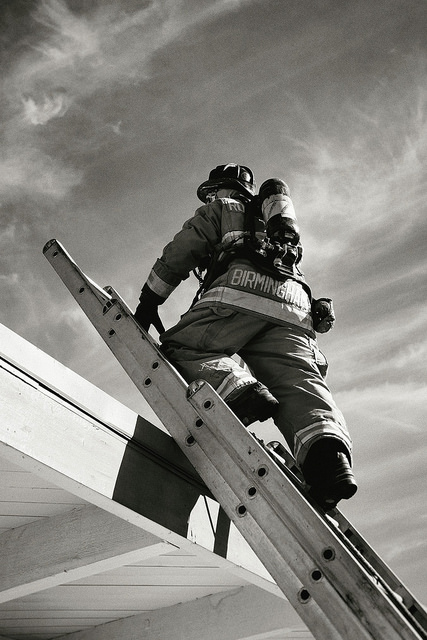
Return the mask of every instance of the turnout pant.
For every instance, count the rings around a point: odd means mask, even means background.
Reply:
[[[352,444],[343,415],[336,405],[324,378],[327,367],[326,360],[318,348],[316,340],[298,327],[277,325],[265,319],[222,306],[196,307],[184,314],[176,326],[161,335],[162,349],[165,354],[188,382],[200,379],[207,381],[225,401],[232,391],[258,381],[266,385],[279,402],[279,407],[274,419],[276,425],[285,438],[299,465],[302,465],[309,449],[316,440],[323,437],[337,438],[343,443],[351,458]],[[232,357],[236,353],[248,367],[242,366]]]

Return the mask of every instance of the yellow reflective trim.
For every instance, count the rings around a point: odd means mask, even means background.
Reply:
[[[177,286],[170,285],[163,280],[152,270],[149,275],[148,280],[147,278],[147,283],[153,292],[162,297],[167,298]]]
[[[311,315],[281,301],[276,301],[269,298],[234,289],[228,287],[220,286],[207,291],[196,304],[195,306],[211,304],[223,304],[229,306],[251,313],[284,323],[296,325],[313,333],[313,329]]]
[[[222,238],[222,243],[226,243],[233,242],[236,244],[240,244],[244,242],[245,235],[243,232],[238,230],[236,231],[231,230],[225,233]]]

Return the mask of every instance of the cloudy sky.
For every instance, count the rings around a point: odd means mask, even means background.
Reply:
[[[133,309],[150,267],[168,240],[197,207],[196,188],[216,165],[233,161],[251,166],[259,184],[272,175],[284,178],[290,185],[305,247],[303,267],[315,295],[333,297],[338,320],[334,330],[318,339],[330,362],[329,383],[352,431],[360,490],[342,509],[417,597],[427,602],[426,494],[427,450],[425,434],[427,333],[427,185],[425,175],[427,144],[427,5],[423,0],[84,0],[3,0],[1,4],[0,322],[147,417],[153,417],[41,253],[46,241],[56,236],[86,272],[101,285],[112,284]],[[170,327],[187,308],[197,283],[191,276],[162,308],[163,323]],[[277,437],[270,425],[263,424],[258,433]]]

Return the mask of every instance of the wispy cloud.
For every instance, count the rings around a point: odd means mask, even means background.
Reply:
[[[228,11],[235,11],[243,2],[227,0],[201,4],[194,12],[191,3],[155,0],[132,12],[123,10],[120,3],[102,3],[88,13],[74,13],[64,0],[42,0],[32,15],[33,38],[31,44],[21,49],[4,80],[5,102],[7,122],[3,148],[7,159],[4,165],[7,176],[0,186],[19,185],[25,190],[28,184],[37,183],[37,193],[45,188],[46,196],[66,193],[67,183],[70,190],[83,176],[85,157],[92,150],[96,152],[108,141],[108,132],[115,136],[122,131],[115,115],[110,116],[104,105],[110,105],[110,98],[103,102],[102,97],[138,84],[151,77],[152,71],[150,65],[153,56],[196,24]],[[80,153],[80,165],[77,169],[70,158],[66,161],[63,146],[71,141],[73,150]],[[98,98],[98,109],[92,108],[89,101]],[[48,126],[62,119],[64,123],[52,129]],[[45,180],[35,179],[34,173],[43,173]],[[28,175],[29,168],[38,165],[44,169],[39,172],[33,168]],[[32,156],[30,164],[23,156]],[[34,36],[39,33],[38,42]]]
[[[24,109],[24,119],[34,125],[43,125],[53,118],[62,117],[66,112],[68,110],[69,104],[65,91],[56,90],[49,95],[44,94],[40,100],[38,100],[34,97],[31,96],[22,98]]]
[[[332,231],[342,241],[352,242],[354,233],[386,231],[394,225],[399,212],[399,236],[420,217],[425,187],[422,169],[425,163],[427,135],[427,55],[422,51],[411,57],[395,62],[393,78],[380,79],[367,96],[357,96],[344,99],[336,113],[333,132],[324,131],[314,124],[313,118],[308,115],[310,129],[306,138],[297,138],[286,133],[284,137],[309,170],[299,175],[296,187],[303,195],[304,212],[309,215],[309,222],[316,230],[331,221],[337,227]],[[314,106],[298,105],[300,115]]]
[[[27,145],[23,139],[21,143],[11,143],[4,151],[3,159],[0,160],[0,200],[5,206],[9,202],[28,198],[36,200],[41,196],[54,200],[61,199],[65,197],[73,187],[79,184],[82,174],[80,170],[72,166],[68,166],[36,146],[32,146],[31,141]]]
[[[130,82],[139,82],[149,76],[149,63],[153,55],[196,25],[225,12],[233,11],[243,4],[242,0],[218,0],[214,2],[199,4],[197,11],[193,11],[192,3],[155,0],[132,12],[126,12],[119,3],[100,4],[88,14],[78,14],[71,11],[64,0],[42,0],[33,14],[34,26],[41,25],[39,43],[31,47],[16,63],[8,83],[12,98],[23,89],[28,93],[44,84],[51,91],[58,91],[58,86],[70,92],[72,98],[84,98],[100,90],[108,90],[114,84],[125,86]],[[54,99],[47,93],[46,102],[49,106],[53,100],[55,111],[60,105],[63,109],[63,96],[60,92]]]

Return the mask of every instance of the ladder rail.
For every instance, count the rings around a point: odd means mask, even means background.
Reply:
[[[126,305],[112,288],[101,289],[83,273],[58,241],[50,241],[44,248],[45,255],[133,381],[160,418],[229,516],[247,540],[314,635],[321,640],[344,638],[351,640],[366,638],[378,640],[404,639],[413,640],[427,637],[422,628],[398,601],[377,584],[378,567],[372,568],[366,558],[362,564],[357,549],[347,538],[345,544],[337,533],[336,527],[314,509],[280,466],[246,429],[207,383],[189,386],[159,351],[150,336],[138,326]],[[321,555],[326,550],[332,550],[334,561]],[[161,381],[168,378],[167,394],[163,393]],[[264,476],[257,473],[264,465],[269,470]],[[265,522],[275,525],[266,531]]]
[[[205,482],[207,473],[209,477],[207,485],[214,495],[220,494],[222,506],[240,504],[240,499],[229,486],[199,446],[189,446],[188,439],[192,437],[188,427],[189,423],[195,423],[200,419],[187,400],[187,384],[158,350],[148,334],[142,331],[131,317],[127,326],[133,338],[125,344],[121,341],[115,328],[125,318],[131,313],[112,296],[113,290],[108,287],[104,291],[98,287],[93,291],[89,280],[59,243],[51,243],[46,244],[45,254],[78,303],[89,318],[101,310],[97,329],[142,394],[149,402],[178,444]],[[316,629],[316,637],[320,640],[340,640],[342,636],[312,598],[308,604],[298,599],[298,594],[304,586],[294,574],[284,566],[281,587],[295,609],[310,629]],[[163,394],[161,386],[153,384],[153,375],[168,376],[168,394]],[[362,632],[353,638],[371,638]],[[227,506],[228,515],[233,516],[233,506]],[[276,553],[275,558],[280,565],[282,558]],[[145,366],[141,368],[141,360],[145,361]],[[272,549],[267,547],[269,554],[273,553]],[[268,544],[268,540],[264,539],[264,544]],[[192,414],[189,418],[189,410]]]

